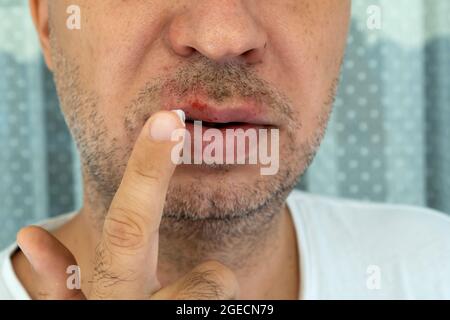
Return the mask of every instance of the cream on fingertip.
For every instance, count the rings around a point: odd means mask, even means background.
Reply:
[[[185,124],[186,116],[185,117],[185,112],[183,110],[179,109],[175,110],[172,110],[172,112],[176,113],[182,122],[184,124]]]

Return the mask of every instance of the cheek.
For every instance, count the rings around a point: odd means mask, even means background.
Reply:
[[[121,2],[114,0],[105,0],[97,5],[91,5],[88,9],[82,8],[82,12],[87,12],[83,16],[82,28],[76,39],[71,39],[70,42],[77,44],[69,51],[75,53],[73,57],[79,62],[84,85],[87,89],[96,93],[101,100],[101,104],[108,104],[112,108],[117,105],[122,105],[132,97],[130,93],[138,91],[141,85],[158,74],[167,61],[165,56],[161,54],[161,34],[165,17],[163,8],[165,2],[157,1],[150,3],[146,1],[137,1],[132,4],[125,1]]]
[[[294,106],[294,116],[297,123],[301,123],[301,128],[297,129],[297,138],[303,141],[313,137],[317,130],[323,128],[323,119],[327,119],[331,108],[332,99],[339,75],[347,34],[347,26],[345,15],[341,13],[341,18],[337,19],[330,17],[324,21],[311,22],[307,24],[298,22],[285,25],[283,29],[273,30],[272,42],[273,46],[271,54],[275,65],[272,69],[275,74],[275,78],[281,89],[292,99]],[[338,27],[332,27],[336,23]]]

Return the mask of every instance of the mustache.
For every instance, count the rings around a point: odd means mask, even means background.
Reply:
[[[132,128],[131,119],[136,118],[143,122],[153,113],[158,111],[165,97],[171,97],[181,101],[187,96],[200,93],[213,102],[220,104],[225,102],[229,99],[251,99],[264,106],[267,112],[281,120],[288,128],[295,125],[293,113],[292,101],[285,95],[279,91],[269,82],[260,78],[252,67],[236,61],[220,63],[215,62],[203,56],[198,56],[186,62],[172,73],[155,79],[146,83],[126,109],[130,116],[126,116],[126,128]]]

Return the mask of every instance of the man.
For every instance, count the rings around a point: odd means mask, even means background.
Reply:
[[[63,113],[81,154],[84,185],[84,203],[80,211],[34,227],[25,228],[18,235],[18,242],[1,255],[0,296],[9,299],[219,299],[450,298],[450,218],[431,210],[326,198],[292,190],[298,179],[311,162],[322,139],[331,109],[345,47],[350,11],[350,0],[294,0],[102,1],[78,0],[81,29],[67,28],[67,9],[73,1],[30,0],[30,6],[47,64],[54,74]],[[277,130],[279,166],[274,174],[262,175],[263,164],[235,164],[215,162],[179,163],[180,159],[191,155],[190,150],[176,148],[190,143],[196,130],[194,121],[204,121],[200,131],[215,129],[216,138],[224,138],[226,130],[242,129],[238,135],[251,130]],[[81,290],[68,279],[71,270],[81,270]],[[265,140],[258,136],[256,148],[261,150]],[[201,151],[209,147],[206,141],[196,148]],[[240,151],[249,159],[250,147]],[[174,131],[185,134],[174,140]],[[277,145],[275,135],[269,146]]]

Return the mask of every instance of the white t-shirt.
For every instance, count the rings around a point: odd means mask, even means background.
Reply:
[[[297,234],[300,260],[300,288],[299,298],[304,299],[450,299],[450,217],[434,210],[402,205],[392,205],[340,199],[315,195],[295,190],[289,197],[287,202],[293,218]],[[28,295],[16,276],[11,263],[11,255],[18,246],[14,244],[0,254],[0,299],[29,299]],[[70,219],[71,215],[65,215],[42,224],[46,229],[53,229]]]

